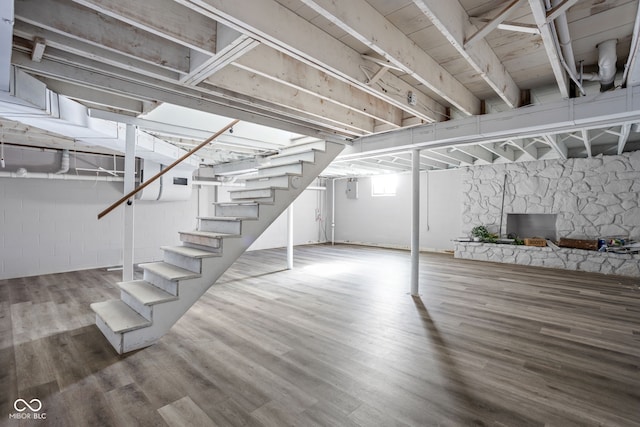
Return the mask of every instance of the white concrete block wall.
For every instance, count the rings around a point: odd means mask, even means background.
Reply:
[[[122,208],[97,221],[97,213],[122,196],[122,183],[33,179],[0,178],[0,279],[118,265],[122,264],[123,218]],[[136,202],[135,263],[161,259],[160,246],[175,243],[179,240],[177,231],[195,228],[195,218],[197,214],[197,193],[195,189],[190,200],[179,202]]]
[[[375,197],[371,195],[371,178],[358,178],[358,199],[347,199],[346,194],[346,180],[336,180],[336,219],[335,238],[337,242],[365,244],[404,248],[410,248],[411,226],[411,173],[399,174],[396,196],[385,196]],[[420,178],[421,211],[420,226],[420,245],[422,250],[453,250],[453,240],[460,235],[462,204],[461,171],[456,169],[452,170],[422,172]]]

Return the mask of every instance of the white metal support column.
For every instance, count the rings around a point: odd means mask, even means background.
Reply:
[[[287,209],[287,269],[293,269],[293,202]]]
[[[332,246],[335,245],[335,205],[336,201],[335,192],[335,183],[336,179],[334,177],[331,181],[332,185],[331,196],[331,207],[332,211],[331,218],[331,242]]]
[[[124,224],[123,228],[124,232],[123,239],[123,270],[122,281],[133,281],[134,271],[134,206],[132,197],[124,206]],[[136,127],[132,125],[126,125],[126,145],[124,171],[124,195],[133,190],[135,186],[135,163]]]
[[[412,152],[412,213],[411,218],[412,222],[411,229],[411,295],[416,296],[419,294],[419,244],[420,246],[419,237],[420,195],[420,150],[414,149]]]

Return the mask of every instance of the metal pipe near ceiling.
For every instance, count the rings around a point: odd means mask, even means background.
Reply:
[[[580,81],[577,76],[575,59],[572,44],[566,13],[562,13],[555,18],[554,23],[555,25],[550,26],[556,42],[559,47],[558,52],[561,62],[571,79],[576,85],[583,97],[586,93]],[[545,0],[547,10],[549,10],[564,2],[562,0]]]
[[[69,170],[70,159],[69,150],[67,149],[62,149],[62,154],[60,166],[59,170],[54,173],[57,174],[64,174],[68,172]]]

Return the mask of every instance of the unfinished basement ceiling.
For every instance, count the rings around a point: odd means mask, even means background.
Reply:
[[[616,87],[636,85],[640,81],[637,62],[638,0],[352,0],[344,3],[327,0],[252,0],[249,8],[245,2],[218,0],[157,0],[152,4],[127,0],[15,0],[11,64],[45,83],[50,90],[85,105],[93,117],[132,123],[155,136],[185,150],[205,138],[205,133],[215,130],[216,117],[239,118],[243,123],[267,126],[225,136],[201,155],[205,164],[221,164],[261,156],[306,136],[347,142],[422,125],[498,112],[507,113],[527,104],[538,105],[574,97],[597,96],[601,85],[595,80],[574,84],[568,70],[580,81],[581,73],[598,73],[599,43],[615,39]],[[484,143],[457,142],[421,151],[423,169],[445,169],[467,165],[613,154],[638,149],[639,134],[633,120],[591,126],[587,123],[552,134],[543,132]],[[411,166],[408,149],[339,158],[327,173],[338,176],[407,171]],[[6,121],[2,123],[4,141],[30,145],[22,127]],[[64,146],[65,136],[31,130],[34,145]],[[199,120],[169,121],[191,111]]]

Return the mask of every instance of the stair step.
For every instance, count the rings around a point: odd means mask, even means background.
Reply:
[[[256,189],[234,190],[229,192],[231,198],[240,200],[245,199],[269,199],[274,197],[274,188],[270,187],[268,188],[260,189]]]
[[[256,219],[258,218],[259,210],[259,205],[256,203],[252,203],[244,202],[246,203],[237,202],[233,203],[227,202],[219,202],[213,203],[215,215],[221,217],[242,217]]]
[[[120,300],[112,300],[108,301],[90,304],[91,308],[104,322],[114,333],[121,333],[150,326],[152,322],[146,319],[136,312],[124,302]]]
[[[197,248],[185,246],[162,246],[161,249],[165,251],[176,253],[183,256],[188,257],[202,259],[200,258],[217,257],[221,256],[221,252],[215,252]]]
[[[198,231],[212,232],[216,233],[241,234],[242,219],[234,217],[198,217]]]
[[[302,175],[303,171],[303,162],[298,160],[293,160],[289,163],[272,166],[266,166],[258,168],[257,177],[260,178],[264,178],[278,176],[285,174],[296,175]]]
[[[235,237],[239,237],[239,234],[231,234],[211,232],[194,230],[194,231],[183,232],[179,232],[181,241],[200,245],[215,248],[221,248],[221,240],[224,238]]]
[[[163,290],[144,280],[135,280],[133,281],[123,282],[119,283],[119,287],[124,291],[138,300],[144,305],[151,305],[177,300],[177,296],[170,294]]]
[[[297,175],[287,174],[281,174],[268,177],[264,177],[258,176],[245,179],[246,184],[245,189],[252,189],[275,188],[288,189],[290,184],[290,180]]]
[[[292,160],[296,160],[309,163],[314,163],[317,150],[313,148],[312,150],[295,153],[287,153],[270,156],[265,159],[261,162],[263,166],[275,166],[283,164],[288,164]]]
[[[140,264],[139,267],[165,279],[172,281],[175,281],[188,279],[201,277],[201,275],[174,265],[161,261],[160,262],[156,262]]]
[[[297,144],[292,145],[285,147],[281,149],[279,155],[285,155],[299,153],[309,151],[313,149],[320,151],[326,151],[326,142],[323,140],[314,141]]]

